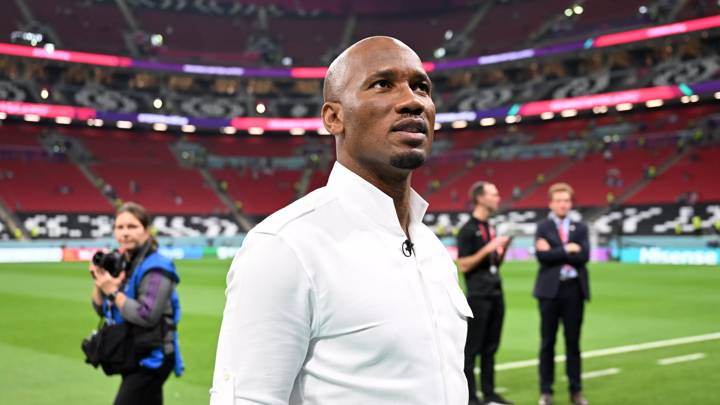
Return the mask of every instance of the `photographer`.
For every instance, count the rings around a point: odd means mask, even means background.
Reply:
[[[92,299],[94,309],[105,321],[106,325],[117,325],[127,323],[126,327],[133,332],[128,334],[134,349],[127,355],[140,357],[137,361],[130,359],[130,366],[116,371],[122,375],[122,381],[114,405],[133,404],[163,404],[162,387],[173,368],[179,377],[184,369],[178,347],[177,325],[180,313],[178,296],[175,289],[179,279],[172,261],[157,252],[158,244],[149,232],[150,218],[144,207],[130,201],[120,207],[115,215],[114,235],[119,244],[119,250],[104,254],[96,254],[90,266],[90,272],[94,280]],[[141,342],[156,342],[157,346],[153,349],[140,350]]]

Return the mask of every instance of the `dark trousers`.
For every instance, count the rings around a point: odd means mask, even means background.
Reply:
[[[580,284],[576,279],[565,282],[561,282],[557,297],[553,299],[540,299],[539,304],[541,319],[541,343],[539,369],[540,377],[540,387],[541,393],[551,394],[555,375],[554,371],[555,343],[560,320],[562,319],[565,344],[566,360],[566,371],[569,383],[569,389],[572,394],[581,391],[581,362],[580,339],[584,308],[584,301]]]
[[[495,297],[471,297],[467,299],[472,310],[474,317],[468,319],[468,330],[465,349],[465,357],[464,372],[467,379],[470,399],[477,399],[476,390],[476,381],[474,371],[477,356],[480,355],[480,372],[481,390],[484,396],[493,394],[495,389],[494,376],[495,355],[498,349],[500,340],[505,308],[503,296],[502,295]]]
[[[163,405],[163,395],[162,388],[170,373],[174,367],[174,354],[168,354],[160,368],[156,369],[151,369],[140,367],[137,371],[123,375],[121,384],[113,405]]]

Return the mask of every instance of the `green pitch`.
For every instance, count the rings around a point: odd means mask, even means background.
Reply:
[[[84,263],[0,265],[0,404],[111,404],[120,378],[109,378],[84,363],[79,346],[83,337],[96,326],[97,319],[90,307],[91,280]],[[587,308],[581,348],[586,352],[720,332],[720,270],[711,267],[691,268],[668,266],[626,265],[614,264],[591,265],[591,281],[594,298]],[[593,404],[720,403],[720,390],[717,383],[720,372],[720,338],[615,354],[600,354],[584,360],[583,370],[591,376],[584,383],[587,396]],[[221,314],[224,303],[224,284],[229,262],[216,260],[177,262],[182,279],[179,289],[183,311],[181,345],[187,365],[186,374],[180,379],[172,377],[165,386],[166,404],[207,404]],[[497,386],[502,387],[505,396],[519,404],[534,404],[537,400],[537,367],[518,362],[535,359],[539,340],[537,307],[531,296],[535,267],[534,263],[508,263],[503,269],[507,311],[501,349],[498,358]],[[563,365],[557,365],[556,403],[567,403]],[[657,360],[695,354],[695,360],[659,365]],[[560,337],[557,353],[562,353],[562,341]]]

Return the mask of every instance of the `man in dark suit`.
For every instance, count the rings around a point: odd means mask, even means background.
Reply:
[[[581,377],[580,335],[584,309],[584,302],[590,298],[588,274],[586,265],[589,260],[590,247],[587,226],[581,223],[571,221],[568,215],[571,209],[574,192],[571,186],[565,183],[556,183],[549,188],[549,206],[551,213],[548,218],[538,224],[535,239],[536,255],[540,265],[534,289],[534,296],[538,299],[541,318],[541,343],[539,367],[541,396],[538,405],[551,405],[553,392],[555,344],[559,323],[562,319],[564,333],[567,363],[566,370],[569,383],[571,403],[577,405],[588,405],[582,392]]]

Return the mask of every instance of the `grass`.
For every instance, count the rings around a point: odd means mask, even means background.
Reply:
[[[110,404],[119,383],[119,377],[109,378],[84,363],[79,341],[96,326],[97,319],[90,307],[91,280],[83,263],[0,265],[0,404]],[[583,329],[582,348],[586,351],[716,332],[720,332],[720,273],[717,268],[637,265],[609,263],[591,265],[591,285],[594,300],[586,307],[586,322]],[[585,380],[585,392],[593,404],[655,404],[668,401],[678,403],[720,403],[720,393],[715,382],[720,372],[720,339],[704,342],[587,359],[583,363],[584,372],[618,368],[618,374]],[[182,279],[179,289],[183,310],[181,345],[188,369],[182,378],[171,377],[165,387],[166,404],[207,404],[221,314],[224,303],[224,284],[229,262],[217,260],[177,262]],[[507,263],[503,269],[507,311],[498,363],[535,359],[539,338],[537,305],[531,294],[535,263]],[[497,385],[507,390],[505,396],[519,404],[531,404],[537,401],[537,367],[497,371]],[[657,365],[657,359],[703,352],[706,357],[700,360],[664,366]],[[567,403],[562,375],[565,367],[558,365],[557,370],[557,404]],[[560,338],[557,353],[563,353]]]

